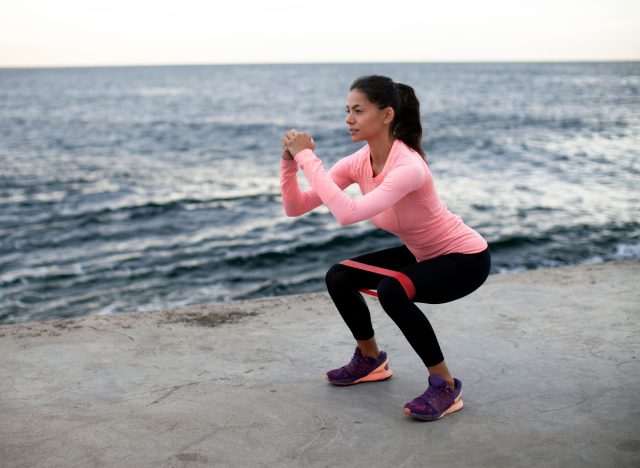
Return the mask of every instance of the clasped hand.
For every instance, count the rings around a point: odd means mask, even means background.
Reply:
[[[316,147],[315,142],[311,136],[304,132],[292,129],[285,133],[282,140],[283,144],[283,159],[293,159],[293,155],[305,149],[310,149],[314,151]]]

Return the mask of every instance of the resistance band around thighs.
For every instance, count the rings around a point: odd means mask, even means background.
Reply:
[[[345,260],[338,263],[346,266],[359,269],[377,274],[394,278],[398,281],[405,291],[409,299],[412,300],[416,294],[416,290],[414,284],[408,276],[400,272],[370,265],[351,260]],[[362,289],[359,291],[377,297],[377,292],[367,289]]]

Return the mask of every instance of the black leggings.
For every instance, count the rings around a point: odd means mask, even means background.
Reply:
[[[362,263],[402,272],[410,278],[414,284],[417,292],[413,300],[409,299],[399,282],[393,278],[338,264],[330,268],[326,276],[326,282],[329,294],[356,340],[367,340],[374,336],[369,310],[359,290],[364,289],[376,289],[380,303],[385,311],[397,325],[427,367],[437,365],[444,360],[438,341],[431,325],[426,317],[412,301],[433,304],[447,303],[467,295],[483,284],[489,273],[491,260],[488,249],[476,254],[464,254],[456,253],[444,255],[433,259],[418,262],[405,245],[359,256],[351,259]]]

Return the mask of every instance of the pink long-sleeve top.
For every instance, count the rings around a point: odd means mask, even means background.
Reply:
[[[308,212],[322,204],[326,205],[342,226],[370,219],[374,225],[397,236],[415,256],[418,262],[449,253],[478,253],[487,248],[487,243],[481,235],[463,223],[460,217],[450,212],[438,196],[429,167],[419,154],[399,140],[395,140],[383,169],[377,176],[373,175],[368,144],[352,155],[342,159],[327,173],[320,160],[309,148],[294,155],[295,160],[281,160],[281,190],[285,212],[289,216],[298,216]],[[354,200],[343,193],[344,189],[354,183],[358,184],[363,196]],[[302,192],[296,178],[299,165],[312,188]]]

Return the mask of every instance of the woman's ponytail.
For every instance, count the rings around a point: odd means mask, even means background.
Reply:
[[[412,87],[399,83],[394,84],[398,90],[400,103],[399,108],[392,123],[392,130],[394,137],[399,139],[417,152],[424,158],[425,152],[422,146],[422,127],[420,117],[420,105],[418,100]]]
[[[352,83],[350,90],[356,89],[364,93],[371,102],[375,104],[381,109],[392,106],[395,115],[391,125],[391,130],[394,137],[402,141],[426,159],[422,143],[422,127],[420,117],[420,105],[413,88],[407,85],[393,82],[391,78],[379,75],[369,75],[358,78]]]

